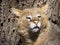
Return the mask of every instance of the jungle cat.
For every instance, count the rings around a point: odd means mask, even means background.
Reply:
[[[23,37],[21,38],[25,37],[25,42],[27,42],[22,45],[44,45],[44,43],[46,39],[50,28],[50,24],[47,16],[46,13],[45,13],[48,7],[48,4],[47,4],[43,6],[38,8],[29,8],[21,10],[14,8],[11,9],[12,13],[13,13],[20,18],[16,18],[18,22],[17,25],[18,23],[18,30],[19,28],[18,32],[21,34],[22,34]]]

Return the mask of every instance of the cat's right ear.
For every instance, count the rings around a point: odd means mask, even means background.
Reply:
[[[11,12],[17,16],[20,17],[23,15],[23,11],[15,8],[11,8]]]

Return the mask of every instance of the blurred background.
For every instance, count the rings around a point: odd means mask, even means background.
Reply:
[[[10,10],[11,10],[12,7],[20,9],[31,8],[36,7],[40,7],[45,4],[48,3],[49,7],[47,11],[46,12],[47,15],[49,19],[52,23],[60,28],[60,0],[0,0],[0,45],[23,45],[20,43],[23,43],[19,40],[21,40],[20,37],[17,32],[17,28],[18,24],[17,26],[17,20],[14,18],[16,18],[14,14],[12,14]],[[60,41],[55,44],[54,45],[60,45]],[[57,27],[56,26],[56,28],[57,28]],[[59,28],[59,30],[60,30],[60,29]],[[59,32],[59,34],[60,34],[60,33]],[[60,40],[60,37],[59,38]],[[59,44],[57,44],[57,43],[58,43]],[[51,45],[52,45],[52,44],[51,43]]]

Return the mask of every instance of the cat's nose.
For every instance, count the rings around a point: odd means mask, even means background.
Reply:
[[[37,22],[39,21],[34,21],[35,24],[39,23]]]

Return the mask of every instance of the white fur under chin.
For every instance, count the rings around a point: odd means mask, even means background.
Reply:
[[[37,28],[36,28],[32,30],[32,32],[36,32],[40,30]]]

